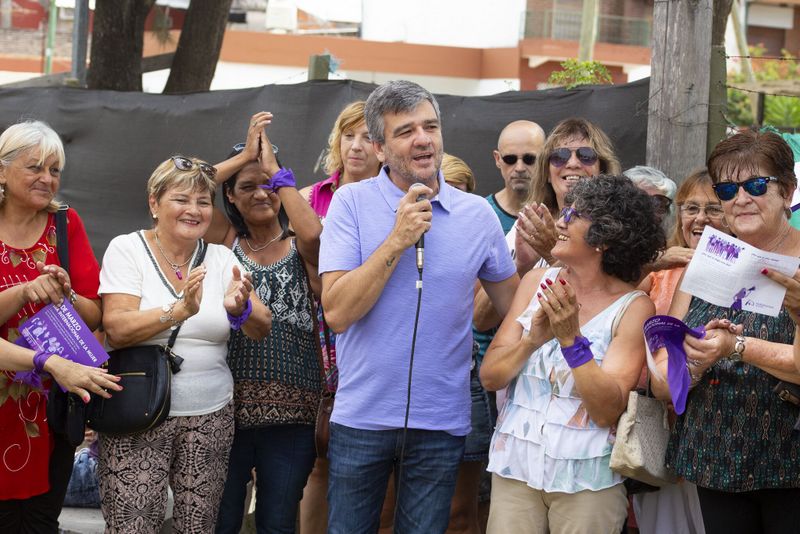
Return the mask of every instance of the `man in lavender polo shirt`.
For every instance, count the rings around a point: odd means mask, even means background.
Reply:
[[[379,176],[342,187],[333,198],[322,234],[319,269],[322,276],[322,302],[328,324],[337,334],[339,385],[333,414],[329,450],[329,534],[376,533],[389,474],[396,468],[398,492],[395,532],[428,534],[446,531],[458,467],[470,424],[469,380],[474,282],[479,278],[497,309],[505,315],[519,281],[496,216],[485,200],[446,185],[439,171],[443,150],[438,103],[428,91],[408,81],[393,81],[379,86],[366,101],[365,117],[373,145],[384,166]],[[404,459],[400,466],[411,344],[417,302],[415,244],[425,232],[425,261]]]

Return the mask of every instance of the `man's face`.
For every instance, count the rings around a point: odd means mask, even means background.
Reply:
[[[388,113],[384,116],[384,143],[374,143],[375,150],[382,162],[389,166],[391,180],[404,189],[414,183],[420,182],[430,187],[435,183],[443,155],[443,144],[440,122],[430,102],[424,101],[410,112]]]
[[[495,162],[500,171],[504,181],[505,189],[519,196],[527,196],[531,187],[535,165],[535,159],[540,156],[544,140],[541,135],[537,135],[528,128],[517,128],[509,131],[504,131],[498,142],[498,149],[494,151]]]

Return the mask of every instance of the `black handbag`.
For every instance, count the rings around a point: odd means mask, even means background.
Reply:
[[[73,393],[63,391],[53,382],[50,388],[46,410],[48,424],[53,432],[65,435],[70,446],[76,447],[84,441],[85,433],[85,423],[87,406],[79,396]],[[57,254],[61,267],[69,274],[70,268],[68,241],[67,216],[68,205],[62,203],[55,215],[56,241]]]
[[[183,359],[172,352],[179,328],[175,328],[166,346],[156,345],[135,346],[116,350],[109,352],[108,373],[122,377],[123,391],[113,392],[110,399],[94,396],[88,409],[86,424],[91,428],[101,433],[112,435],[127,435],[152,429],[163,423],[169,413],[171,401],[171,375],[178,372]]]
[[[171,385],[172,375],[178,372],[184,359],[171,351],[180,329],[179,324],[173,331],[166,345],[146,345],[129,347],[110,351],[107,369],[110,374],[122,377],[123,390],[113,392],[111,398],[93,397],[87,412],[86,424],[92,429],[104,434],[120,436],[147,431],[160,425],[168,416],[171,403]],[[193,265],[194,268],[203,262],[207,246],[202,242],[200,251]]]

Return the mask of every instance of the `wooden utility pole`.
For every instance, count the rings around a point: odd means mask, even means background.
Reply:
[[[660,169],[675,181],[680,182],[693,170],[705,164],[708,126],[711,48],[711,32],[713,13],[713,0],[674,0],[654,3],[652,51],[646,158],[647,165]]]
[[[591,61],[593,57],[593,50],[596,39],[598,20],[598,5],[597,0],[584,0],[582,14],[578,61]]]

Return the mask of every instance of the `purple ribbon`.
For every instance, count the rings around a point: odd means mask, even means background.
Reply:
[[[283,187],[296,187],[296,181],[292,169],[281,168],[278,172],[274,174],[268,183],[260,186],[263,189],[276,192]]]
[[[33,370],[27,371],[18,371],[14,374],[13,381],[24,383],[34,389],[44,390],[41,375],[37,371]]]
[[[667,349],[668,359],[668,365],[667,382],[675,410],[678,415],[684,413],[691,380],[687,366],[687,356],[683,346],[684,339],[687,334],[699,339],[705,338],[705,327],[701,325],[693,329],[689,327],[680,320],[670,316],[662,315],[656,315],[645,321],[643,328],[648,350],[648,364],[654,374],[658,374],[654,364],[650,365],[652,358],[651,354],[663,347]]]

